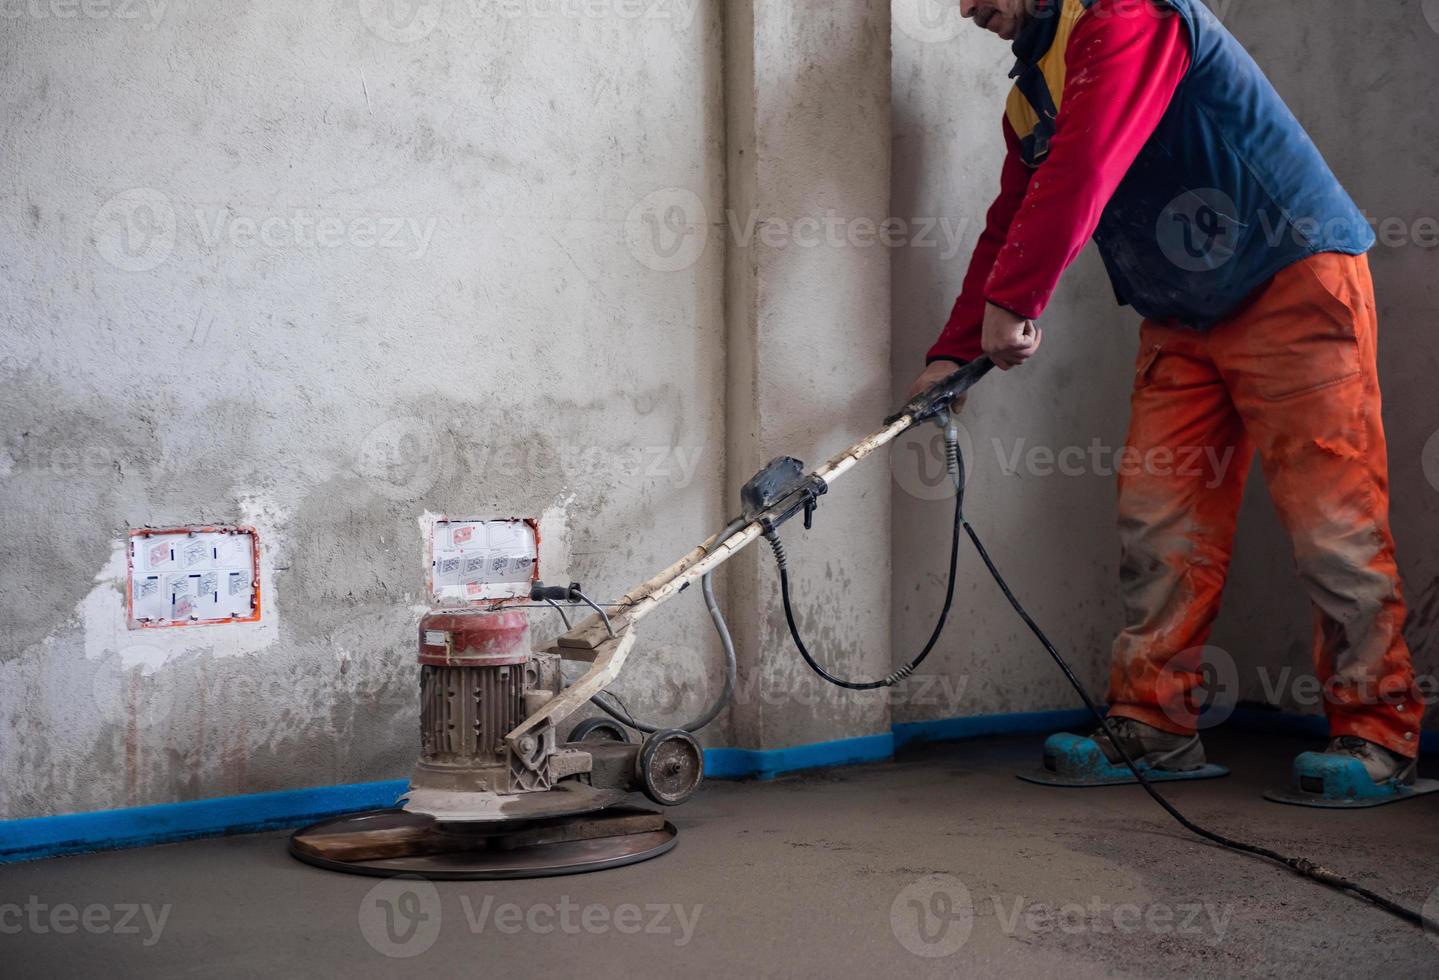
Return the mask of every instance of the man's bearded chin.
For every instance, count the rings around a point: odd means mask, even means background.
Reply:
[[[1018,35],[1021,25],[1021,18],[1017,15],[1010,15],[992,7],[977,11],[973,18],[977,26],[990,31],[1007,40],[1012,40]]]

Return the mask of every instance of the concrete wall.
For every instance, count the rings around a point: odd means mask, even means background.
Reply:
[[[1433,313],[1439,305],[1439,252],[1434,247],[1439,109],[1423,94],[1439,83],[1439,4],[1415,0],[1363,7],[1327,0],[1292,7],[1239,0],[1213,0],[1211,7],[1251,50],[1321,147],[1356,200],[1391,234],[1372,256],[1381,317],[1380,369],[1386,388],[1395,530],[1413,612],[1408,630],[1420,674],[1439,675],[1439,455],[1433,379],[1439,356]],[[1110,643],[1122,620],[1117,601],[1113,476],[1090,467],[1076,476],[1055,473],[1029,450],[1123,445],[1138,319],[1115,305],[1092,246],[1068,274],[1043,322],[1047,347],[1032,367],[987,381],[965,415],[973,462],[968,511],[1018,592],[1061,647],[1071,652],[1095,693],[1103,693]],[[894,214],[946,218],[964,225],[964,247],[950,257],[937,247],[894,252],[894,391],[903,393],[948,313],[996,183],[1002,149],[999,124],[1011,61],[1005,45],[962,24],[940,0],[894,0]],[[1316,713],[1317,705],[1294,696],[1293,681],[1310,672],[1310,608],[1293,572],[1289,549],[1257,471],[1245,505],[1230,587],[1213,641],[1238,666],[1238,697]],[[897,719],[1072,706],[1076,700],[966,550],[953,627],[927,670],[948,674],[957,697],[895,708]],[[918,648],[941,598],[945,555],[940,539],[950,508],[939,496],[936,446],[926,441],[903,451],[929,460],[934,480],[915,480],[912,460],[896,467],[895,532],[895,660]]]
[[[0,27],[0,419],[0,816],[15,817],[404,776],[417,753],[415,622],[424,606],[422,516],[544,516],[548,574],[612,599],[703,539],[722,517],[724,339],[721,248],[706,248],[680,269],[651,232],[676,195],[719,212],[723,191],[720,6],[717,0],[574,5],[358,2],[305,4],[9,5]],[[124,628],[122,539],[129,527],[208,523],[254,523],[264,544],[262,624],[135,632]],[[635,710],[692,714],[717,680],[719,656],[700,603],[688,600],[646,624],[646,650],[619,688]]]
[[[583,3],[360,0],[298,7],[273,1],[237,9],[156,1],[149,5],[12,4],[0,35],[0,99],[4,102],[0,338],[0,817],[19,817],[405,776],[417,752],[415,623],[425,609],[423,528],[433,517],[540,516],[544,575],[611,600],[681,555],[738,510],[737,487],[774,454],[799,453],[816,463],[870,429],[889,405],[889,254],[869,237],[811,240],[810,220],[878,223],[889,198],[889,9],[886,0],[839,5],[817,0],[587,0]],[[843,671],[882,676],[889,667],[889,485],[883,468],[853,475],[805,543],[792,533],[797,601],[815,644]],[[709,744],[774,747],[890,730],[885,698],[838,698],[802,671],[784,630],[770,558],[757,549],[725,575],[742,668],[736,707],[704,734]],[[253,524],[262,536],[261,623],[132,632],[124,620],[125,536],[130,527]],[[615,689],[635,713],[660,720],[693,717],[720,686],[721,655],[696,591],[644,623],[642,645]],[[559,625],[536,616],[537,641]]]
[[[1041,454],[1099,439],[1109,448],[1122,445],[1127,415],[1127,379],[1137,343],[1135,317],[1118,307],[1092,247],[1068,273],[1045,319],[1042,355],[1021,371],[991,376],[977,389],[963,417],[968,465],[967,514],[1017,593],[1059,646],[1075,653],[1081,675],[1096,688],[1119,613],[1113,488],[1106,477],[1049,475]],[[953,5],[931,0],[894,0],[894,214],[917,229],[909,245],[893,251],[894,398],[903,397],[949,314],[998,183],[1003,147],[1000,122],[1013,59],[1008,45],[960,20]],[[1044,653],[1005,602],[966,540],[962,547],[952,622],[921,671],[923,678],[894,707],[896,721],[1074,707],[1078,703]],[[899,665],[923,647],[942,603],[953,514],[937,428],[929,427],[902,440],[894,451],[894,658]]]
[[[889,0],[773,2],[769,0],[729,0],[727,6],[729,199],[724,230],[728,249],[729,383],[729,486],[737,489],[770,460],[788,454],[816,466],[872,431],[889,412],[890,257],[876,236],[890,197]],[[890,568],[890,490],[887,472],[873,464],[852,472],[823,501],[811,533],[798,520],[783,528],[797,619],[814,656],[840,676],[870,679],[889,674]],[[744,656],[733,719],[743,744],[771,747],[890,731],[889,699],[882,693],[855,694],[830,686],[808,670],[793,646],[778,596],[778,580],[770,548],[762,542],[728,568],[732,614]]]

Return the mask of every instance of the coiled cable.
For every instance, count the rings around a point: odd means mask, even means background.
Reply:
[[[774,553],[778,569],[782,602],[790,634],[801,656],[812,670],[829,683],[848,690],[865,691],[892,687],[913,675],[934,649],[944,629],[952,607],[957,576],[957,564],[963,524],[963,489],[956,494],[954,524],[951,543],[945,599],[935,626],[922,650],[909,662],[881,680],[857,681],[840,678],[820,665],[804,643],[793,610],[786,552],[776,528],[767,526],[763,535]],[[946,444],[953,446],[954,452],[947,451],[947,464],[951,476],[962,489],[962,461],[958,455],[957,424],[946,415]],[[951,432],[956,433],[952,443],[948,436]]]

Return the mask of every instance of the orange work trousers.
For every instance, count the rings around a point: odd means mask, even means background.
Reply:
[[[1132,404],[1131,428],[1119,475],[1122,591],[1126,626],[1115,643],[1110,690],[1111,713],[1183,735],[1195,732],[1203,650],[1219,608],[1245,483],[1257,450],[1273,501],[1293,544],[1298,573],[1315,607],[1314,664],[1332,735],[1356,735],[1406,757],[1417,756],[1423,708],[1414,684],[1411,656],[1402,635],[1406,614],[1388,516],[1388,468],[1376,363],[1377,316],[1367,258],[1323,252],[1286,268],[1222,323],[1206,333],[1152,321],[1144,322]]]

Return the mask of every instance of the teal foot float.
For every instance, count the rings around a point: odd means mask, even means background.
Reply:
[[[1375,807],[1422,797],[1439,791],[1439,780],[1417,779],[1407,784],[1400,778],[1379,782],[1373,780],[1359,760],[1347,755],[1306,751],[1295,758],[1291,787],[1265,792],[1265,798],[1274,802],[1310,807],[1340,809],[1358,809]]]
[[[1126,765],[1110,763],[1100,747],[1092,738],[1070,734],[1059,734],[1050,737],[1045,743],[1043,768],[1017,774],[1020,779],[1036,784],[1076,788],[1137,784],[1138,780]],[[1181,771],[1158,769],[1140,762],[1138,767],[1147,779],[1153,782],[1210,779],[1228,776],[1229,770],[1223,766],[1207,764],[1196,769]]]

